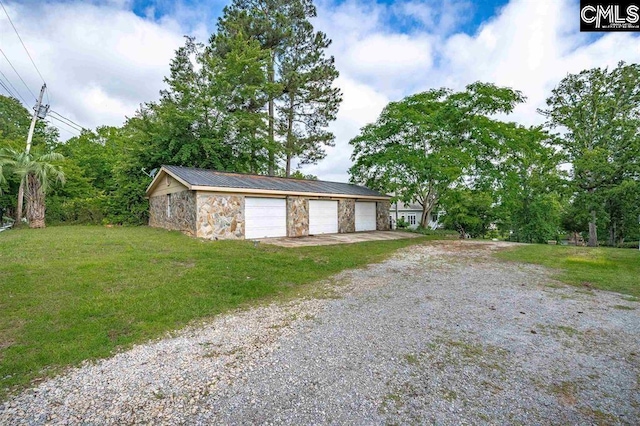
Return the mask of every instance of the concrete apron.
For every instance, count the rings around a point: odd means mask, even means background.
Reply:
[[[420,234],[398,231],[372,231],[370,232],[362,232],[339,234],[328,234],[300,237],[287,237],[267,238],[255,240],[263,243],[276,245],[284,247],[292,247],[315,246],[325,245],[346,244],[370,241],[392,240],[412,238],[420,237]]]

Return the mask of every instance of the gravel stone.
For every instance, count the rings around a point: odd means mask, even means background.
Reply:
[[[490,254],[509,245],[505,243],[457,242],[433,242],[408,248],[384,262],[363,269],[347,271],[321,284],[333,298],[299,300],[238,311],[176,332],[166,338],[138,346],[105,360],[86,364],[13,397],[0,405],[0,424],[21,425],[58,424],[288,424],[481,424],[637,424],[640,414],[640,304],[613,293],[568,286],[555,282],[545,268],[497,261]]]

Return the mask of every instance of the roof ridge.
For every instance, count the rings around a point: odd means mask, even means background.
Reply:
[[[262,175],[254,173],[233,172],[223,171],[213,169],[209,169],[197,167],[193,167],[170,165],[166,165],[164,164],[160,167],[178,167],[184,169],[199,170],[209,172],[231,175],[239,175],[245,177],[251,177],[253,176],[263,178],[273,178],[286,180],[301,181],[314,182],[335,183],[340,184],[357,186],[362,187],[362,185],[355,184],[350,182],[341,182],[324,180],[316,179],[303,179],[288,177],[266,175]]]

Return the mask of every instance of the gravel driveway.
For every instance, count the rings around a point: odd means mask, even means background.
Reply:
[[[617,294],[567,286],[554,282],[544,268],[496,261],[490,255],[506,243],[436,242],[408,248],[383,263],[340,274],[323,285],[329,297],[261,307],[220,317],[206,324],[195,325],[168,338],[137,347],[108,359],[78,368],[27,391],[0,405],[0,424],[101,424],[146,423],[179,424],[528,424],[638,424],[640,414],[640,305]]]

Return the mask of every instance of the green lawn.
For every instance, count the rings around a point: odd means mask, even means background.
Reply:
[[[345,269],[359,267],[382,259],[397,249],[422,242],[425,238],[318,247],[287,249],[261,244],[255,248],[252,242],[229,241],[207,242],[187,237],[180,233],[142,227],[121,228],[60,226],[39,230],[20,229],[0,233],[0,399],[10,391],[22,388],[35,379],[53,374],[62,367],[76,365],[83,360],[109,356],[114,350],[153,338],[183,326],[195,319],[208,317],[251,303],[257,303],[274,298],[287,298],[309,290],[314,282]]]
[[[604,290],[613,291],[629,295],[635,298],[640,298],[640,251],[631,249],[601,248],[543,245],[525,245],[497,253],[498,257],[507,260],[538,264],[560,270],[556,278],[564,282],[575,285],[588,286]]]

